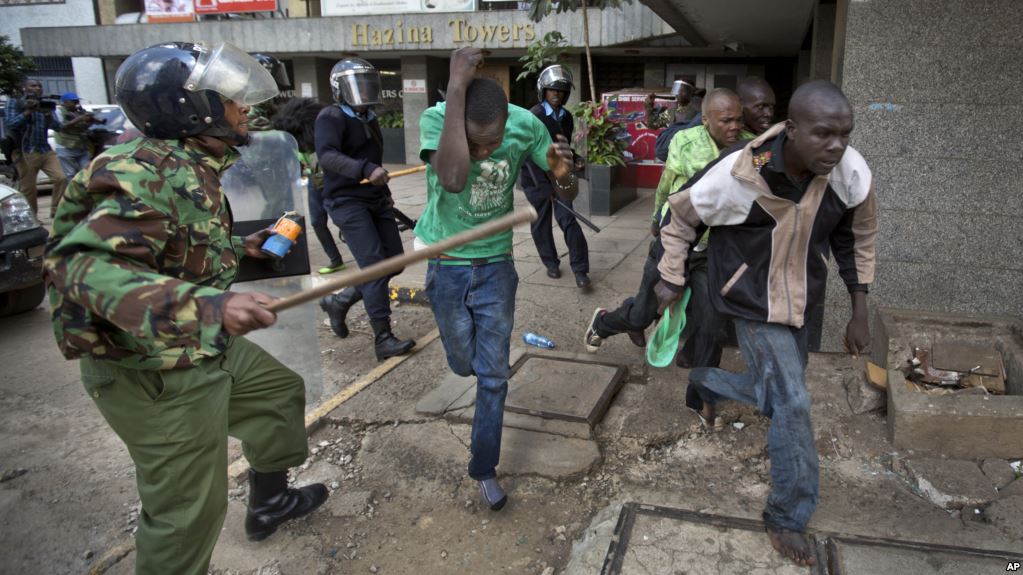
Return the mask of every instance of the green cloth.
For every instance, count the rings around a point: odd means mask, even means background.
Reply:
[[[661,319],[658,323],[653,334],[647,344],[646,353],[648,363],[655,367],[665,367],[670,364],[678,351],[680,336],[685,327],[687,319],[686,311],[691,294],[691,289],[686,287],[680,300],[665,309]]]
[[[113,361],[138,369],[171,369],[192,367],[199,359],[219,355],[226,348],[228,336],[221,328],[222,311],[227,290],[237,275],[238,261],[244,253],[243,239],[231,237],[232,218],[220,185],[220,175],[237,157],[237,152],[216,138],[202,137],[181,140],[136,139],[109,149],[73,178],[58,207],[44,262],[56,341],[67,359],[86,356]]]
[[[452,193],[445,191],[432,164],[427,168],[427,202],[426,207],[415,228],[415,234],[423,242],[429,245],[510,213],[513,208],[513,190],[518,173],[525,159],[529,158],[544,170],[549,170],[546,154],[552,140],[546,127],[533,113],[514,105],[508,105],[509,113],[501,146],[488,159],[481,161],[470,160],[467,182],[461,193]],[[512,250],[512,231],[508,230],[470,243],[448,252],[450,256],[462,258],[485,258],[507,253]],[[420,118],[420,157],[425,161],[430,153],[439,147],[444,118],[445,104],[439,103],[422,114]]]
[[[142,505],[136,538],[137,550],[135,572],[140,575],[174,574],[205,575],[226,514],[228,483],[227,435],[241,439],[243,453],[253,469],[263,472],[282,471],[301,464],[308,457],[304,422],[305,392],[302,379],[259,347],[243,338],[232,338],[221,357],[200,360],[194,368],[161,371],[129,369],[110,362],[83,357],[80,363],[83,386],[105,419],[126,446],[136,466],[136,480]],[[232,530],[242,530],[242,525],[231,525]]]
[[[652,218],[655,222],[660,222],[666,208],[667,197],[676,192],[696,173],[718,157],[719,149],[704,125],[699,125],[679,132],[672,138],[667,159],[655,194],[655,207]]]

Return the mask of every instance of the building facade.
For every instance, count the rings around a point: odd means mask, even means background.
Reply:
[[[803,80],[825,78],[842,85],[855,107],[857,124],[852,141],[873,167],[881,211],[877,278],[871,300],[874,305],[942,311],[1023,315],[1023,230],[1020,225],[1019,172],[1023,147],[1014,136],[1022,132],[1020,104],[1010,99],[1020,78],[1014,71],[1023,55],[1023,41],[1014,29],[1023,19],[1023,3],[1017,0],[949,1],[938,7],[928,0],[743,0],[727,3],[692,0],[638,0],[622,9],[588,10],[594,81],[598,93],[633,87],[657,89],[683,77],[703,88],[732,87],[745,75],[760,75],[773,86],[779,99],[778,118],[782,118],[789,95]],[[209,18],[183,24],[114,24],[117,20],[139,21],[140,1],[99,2],[98,25],[21,29],[21,44],[31,57],[99,58],[107,90],[119,63],[133,51],[164,41],[229,41],[247,51],[274,54],[289,65],[296,95],[329,100],[328,72],[336,60],[352,53],[374,62],[384,73],[386,109],[401,110],[405,120],[406,162],[418,164],[418,118],[446,86],[449,51],[462,46],[479,46],[488,50],[486,73],[507,87],[511,101],[528,107],[536,102],[532,82],[515,82],[526,46],[555,30],[570,43],[568,63],[577,78],[573,99],[589,98],[581,13],[551,15],[539,23],[530,22],[520,3],[461,0],[282,0],[274,14]],[[839,351],[848,315],[848,296],[834,273],[824,314],[822,349]],[[386,14],[360,14],[370,4],[395,7]]]
[[[98,23],[93,0],[40,1],[34,0],[2,0],[0,4],[0,35],[7,36],[14,46],[23,47],[21,29],[39,27],[68,27],[94,26]],[[48,55],[27,54],[36,57],[37,69],[28,76],[41,81],[45,94],[58,94],[75,90],[85,103],[105,104],[110,102],[101,59],[93,57],[79,57],[74,53],[63,52],[57,53],[51,51]],[[54,39],[61,33],[55,30],[51,34]]]

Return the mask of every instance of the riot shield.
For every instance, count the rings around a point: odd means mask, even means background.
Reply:
[[[251,144],[240,148],[241,158],[222,176],[222,187],[232,209],[236,235],[243,235],[270,225],[287,210],[303,214],[307,212],[306,188],[303,184],[297,143],[291,135],[278,131],[253,132]],[[246,337],[264,348],[277,359],[303,377],[307,394],[307,410],[314,408],[322,399],[321,355],[316,326],[316,303],[309,303],[289,310],[279,315],[277,323],[271,328],[251,332]],[[312,287],[305,237],[307,230],[303,221],[303,231],[287,258],[289,268],[281,273],[250,273],[252,264],[267,267],[265,260],[243,259],[242,269],[251,277],[263,277],[253,281],[244,281],[247,274],[240,274],[240,281],[232,289],[239,292],[259,291],[275,297],[282,297]],[[303,265],[305,272],[295,276],[297,267]]]

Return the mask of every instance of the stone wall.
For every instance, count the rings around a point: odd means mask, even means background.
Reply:
[[[1023,3],[1016,0],[949,0],[938,3],[927,0],[865,0],[849,2],[841,82],[856,111],[856,126],[851,143],[865,156],[872,169],[880,207],[877,275],[870,299],[874,305],[924,310],[1023,316],[1023,104],[1019,97],[1021,81]],[[836,273],[830,278],[824,349],[839,350],[848,314],[848,296]]]

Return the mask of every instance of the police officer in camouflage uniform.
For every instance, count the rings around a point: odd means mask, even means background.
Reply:
[[[245,529],[250,540],[262,540],[286,520],[309,513],[327,500],[327,489],[320,484],[288,489],[287,468],[301,464],[308,457],[304,423],[305,392],[301,378],[241,335],[273,324],[277,317],[263,307],[272,300],[264,294],[229,292],[241,257],[262,257],[259,249],[269,232],[232,238],[232,215],[220,185],[220,176],[238,156],[235,147],[247,141],[246,108],[277,93],[273,80],[251,57],[231,46],[175,43],[150,47],[131,56],[121,65],[116,78],[116,98],[128,117],[147,136],[108,149],[75,177],[59,208],[46,254],[45,273],[57,342],[66,358],[79,358],[83,385],[106,420],[126,445],[135,465],[142,507],[138,528],[136,574],[205,574],[227,510],[227,435],[239,438],[251,468]]]

